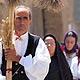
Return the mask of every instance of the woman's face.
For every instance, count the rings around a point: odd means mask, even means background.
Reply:
[[[50,56],[54,56],[56,44],[54,39],[51,37],[46,37],[45,39],[45,43],[49,51],[50,55]]]
[[[67,37],[65,41],[65,45],[67,49],[68,50],[72,50],[75,44],[75,38],[71,36]]]

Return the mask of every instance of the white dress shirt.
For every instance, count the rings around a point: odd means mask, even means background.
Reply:
[[[78,65],[78,57],[77,56],[72,59],[71,70],[73,75],[73,79],[77,80],[80,79],[80,62]]]
[[[3,74],[1,73],[1,69],[2,59],[2,42],[0,40],[0,74]]]
[[[28,43],[28,32],[21,36],[21,39],[19,39],[15,40],[16,36],[14,35],[13,43],[15,47],[16,51],[17,54],[15,55],[19,55],[22,56],[22,57],[19,62],[22,66],[23,64],[27,77],[31,80],[44,80],[44,79],[47,74],[49,69],[49,65],[51,61],[49,53],[47,48],[43,40],[40,38],[39,41],[38,45],[35,52],[35,55],[32,59],[32,55],[27,55],[29,56],[24,57],[24,55],[26,51]]]
[[[0,38],[0,80],[6,80],[6,77],[2,75],[1,69],[2,59],[2,41],[1,43],[2,40]]]

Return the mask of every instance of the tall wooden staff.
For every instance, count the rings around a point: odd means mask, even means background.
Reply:
[[[13,48],[12,39],[13,32],[14,26],[14,12],[15,4],[20,0],[8,0],[9,2],[8,6],[9,10],[9,14],[7,18],[5,19],[7,20],[3,20],[3,25],[2,23],[3,27],[2,31],[3,29],[2,33],[3,32],[2,36],[3,42],[3,46],[5,49],[8,48]],[[7,60],[6,69],[6,80],[12,80],[12,61],[11,60]]]

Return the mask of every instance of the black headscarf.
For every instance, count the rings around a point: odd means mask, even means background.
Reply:
[[[60,47],[60,45],[56,39],[55,36],[51,35],[53,34],[49,34],[45,36],[43,40],[45,41],[46,37],[48,37],[48,36],[53,38],[55,41],[56,45],[55,54],[54,55],[57,60],[59,67],[61,78],[61,80],[73,80],[73,77],[70,69],[65,57]],[[46,79],[44,80],[48,80],[50,79]],[[48,76],[48,75],[47,74],[47,76]],[[55,74],[55,76],[56,76],[56,75]],[[55,79],[54,78],[54,80],[55,80]]]
[[[64,38],[64,44],[65,46],[65,41],[67,37],[71,36],[71,37],[75,38],[75,44],[72,49],[73,50],[67,50],[66,45],[65,48],[64,48],[66,53],[72,53],[76,52],[76,50],[78,47],[77,43],[78,39],[77,33],[73,31],[68,31],[70,32],[67,32]]]

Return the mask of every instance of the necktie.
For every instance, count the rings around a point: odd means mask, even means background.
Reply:
[[[22,38],[17,36],[15,40],[22,40]]]

